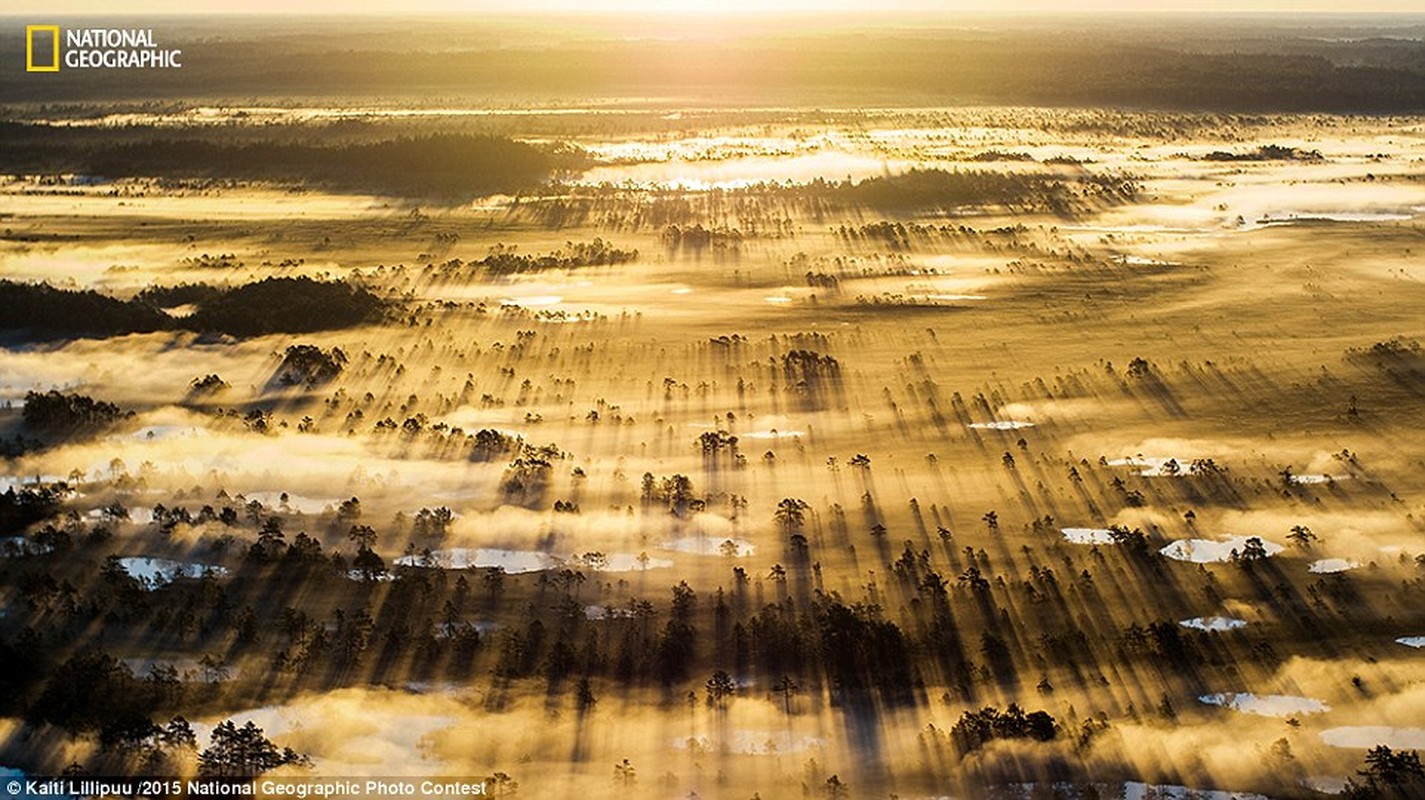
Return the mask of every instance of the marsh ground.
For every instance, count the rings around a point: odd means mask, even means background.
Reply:
[[[23,437],[25,392],[56,388],[107,400],[136,413],[92,437],[50,438],[3,463],[9,484],[62,481],[67,547],[0,558],[1,631],[13,642],[32,629],[57,664],[79,650],[104,648],[144,676],[156,662],[179,665],[181,687],[157,707],[202,723],[255,719],[277,743],[311,755],[322,774],[507,772],[530,795],[699,796],[787,796],[787,785],[867,797],[969,795],[1024,782],[1144,782],[1301,796],[1351,776],[1367,746],[1425,747],[1421,652],[1395,640],[1422,634],[1421,359],[1425,127],[1419,118],[1162,114],[1008,108],[826,112],[671,108],[500,114],[502,134],[586,151],[590,168],[537,190],[450,204],[246,181],[15,177],[0,185],[0,276],[130,296],[153,284],[239,284],[278,275],[349,281],[392,301],[398,309],[378,324],[244,339],[182,331],[9,344],[0,352],[0,424]],[[810,182],[887,179],[915,168],[1031,174],[1063,182],[1067,199],[895,206],[830,199]],[[350,525],[369,525],[391,581],[248,554],[264,523],[351,558]],[[24,736],[16,712],[4,751],[10,763],[39,770],[129,758],[49,726]],[[1058,735],[969,742],[953,729],[967,711],[1013,704],[1053,715]],[[168,558],[227,570],[146,590],[105,568],[109,556]],[[282,353],[296,343],[343,350],[348,362],[330,381],[284,383]],[[1206,541],[1259,536],[1269,555],[1245,562]],[[1112,198],[1084,189],[1087,175],[1134,184]],[[240,126],[262,114],[230,108],[203,113]],[[202,505],[239,511],[231,523],[201,518]],[[159,504],[196,518],[149,522]],[[228,386],[202,394],[191,383],[211,373]]]

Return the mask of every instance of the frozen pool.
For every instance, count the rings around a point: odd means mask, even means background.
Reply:
[[[398,558],[394,563],[404,566],[430,566],[446,569],[487,568],[500,567],[510,574],[534,572],[559,568],[563,563],[561,559],[540,551],[509,550],[493,548],[455,548],[433,551],[428,555],[411,555]]]
[[[487,621],[471,621],[455,623],[436,623],[433,627],[435,638],[449,639],[459,634],[466,629],[473,629],[482,637],[502,627],[499,623]]]
[[[359,569],[351,569],[347,571],[346,576],[349,580],[358,581],[364,581],[367,579],[365,574]],[[379,582],[389,582],[395,580],[395,575],[389,572],[383,572],[372,575],[372,580]]]
[[[1180,262],[1165,261],[1147,257],[1132,255],[1117,255],[1111,259],[1116,263],[1129,266],[1146,266],[1167,267],[1180,266]]]
[[[1111,530],[1102,528],[1063,528],[1061,531],[1065,539],[1071,543],[1089,545],[1115,544],[1116,540]]]
[[[1230,561],[1234,550],[1241,555],[1250,537],[1232,536],[1219,539],[1188,539],[1176,540],[1159,550],[1163,555],[1176,560],[1197,563],[1222,563]],[[1281,552],[1284,548],[1280,545],[1263,539],[1262,542],[1266,555],[1270,556]]]
[[[699,555],[722,555],[729,550],[734,557],[747,557],[755,554],[755,546],[745,540],[734,538],[722,538],[707,536],[689,536],[671,540],[660,545],[661,549],[677,552]]]
[[[1282,695],[1259,695],[1252,693],[1218,693],[1199,696],[1201,702],[1235,710],[1240,712],[1262,716],[1284,717],[1309,714],[1322,713],[1330,710],[1329,706],[1322,701],[1306,697]]]
[[[1315,485],[1333,483],[1338,481],[1349,480],[1350,476],[1342,476],[1326,474],[1290,474],[1289,481],[1294,484],[1303,485]]]
[[[1326,574],[1344,572],[1358,568],[1362,565],[1358,561],[1340,558],[1330,558],[1314,561],[1308,568],[1309,573]]]
[[[584,608],[585,617],[589,620],[603,620],[608,619],[631,618],[634,616],[634,611],[630,608],[610,606],[589,605]]]
[[[1191,474],[1191,466],[1193,459],[1175,456],[1135,456],[1131,457],[1108,460],[1107,465],[1115,467],[1131,467],[1136,469],[1138,475],[1146,477],[1173,477]]]
[[[1323,742],[1334,747],[1367,749],[1380,745],[1388,746],[1394,749],[1425,749],[1425,728],[1415,727],[1372,726],[1341,726],[1322,731],[1320,735]]]
[[[1122,800],[1269,800],[1263,795],[1253,793],[1222,790],[1212,790],[1194,789],[1180,785],[1150,784],[1130,781],[1123,785]]]
[[[68,482],[68,477],[53,475],[40,475],[18,476],[5,475],[0,477],[0,493],[12,490],[19,491],[28,487],[33,488],[58,483]]]
[[[398,558],[395,563],[404,566],[429,566],[446,569],[486,568],[501,567],[506,573],[515,574],[559,569],[565,567],[602,572],[624,572],[673,567],[673,561],[666,559],[652,558],[644,554],[621,553],[593,554],[567,559],[541,551],[500,549],[496,548],[454,548],[433,551],[428,555],[411,555]]]
[[[220,566],[151,557],[125,557],[117,560],[121,567],[147,589],[153,590],[179,579],[186,578],[194,579],[203,577],[209,571],[218,576],[226,575],[228,570]]]
[[[651,557],[644,553],[607,553],[600,558],[590,559],[587,555],[572,559],[569,566],[579,569],[585,569],[601,572],[627,572],[671,568],[674,564],[673,560]]]
[[[0,557],[14,557],[49,554],[54,549],[49,545],[39,543],[21,536],[0,537]]]
[[[1236,618],[1221,616],[1199,617],[1180,621],[1180,626],[1207,632],[1223,632],[1240,629],[1246,627],[1248,623],[1244,620]]]

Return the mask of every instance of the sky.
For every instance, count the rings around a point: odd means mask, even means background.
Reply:
[[[1066,0],[412,0],[396,3],[386,0],[229,0],[194,4],[191,0],[13,0],[6,3],[6,13],[19,14],[45,13],[52,16],[76,14],[155,13],[190,14],[210,12],[297,13],[355,13],[359,14],[445,12],[466,14],[613,13],[716,15],[759,13],[867,12],[882,15],[890,12],[955,14],[968,12],[1023,13],[1038,11],[1069,12],[1278,12],[1357,13],[1368,12],[1425,13],[1421,0],[1357,0],[1347,5],[1338,0]]]

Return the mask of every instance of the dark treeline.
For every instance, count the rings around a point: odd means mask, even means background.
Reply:
[[[50,337],[110,336],[166,330],[185,330],[241,336],[309,332],[347,327],[378,320],[388,304],[366,289],[341,282],[323,282],[304,277],[284,278],[273,277],[231,289],[186,285],[174,293],[158,289],[147,290],[127,302],[90,290],[60,289],[47,285],[0,280],[0,330]],[[196,303],[197,311],[187,318],[173,318],[160,309],[176,300]]]
[[[51,390],[43,393],[31,391],[27,393],[22,414],[26,425],[32,429],[53,432],[72,432],[101,428],[115,423],[133,415],[112,403],[87,396]]]
[[[53,336],[98,336],[157,331],[172,327],[173,320],[156,307],[140,302],[120,300],[91,290],[70,290],[45,285],[0,280],[0,329]]]
[[[555,252],[539,255],[520,253],[516,248],[497,245],[491,248],[487,256],[477,261],[465,262],[455,258],[441,266],[445,271],[457,271],[465,267],[480,268],[496,274],[504,275],[560,269],[565,270],[594,266],[610,266],[632,262],[638,258],[638,250],[623,250],[597,237],[589,242],[567,242],[563,248]]]
[[[49,137],[33,143],[33,127],[10,124],[3,129],[4,138],[27,143],[22,147],[7,148],[0,160],[0,169],[14,173],[75,172],[112,179],[138,177],[299,181],[344,189],[425,196],[467,196],[516,191],[545,181],[560,167],[577,164],[575,156],[550,152],[522,143],[495,137],[458,134],[407,136],[376,142],[309,142],[267,141],[236,143],[189,137],[177,139],[159,134],[140,141],[95,142],[85,137]]]
[[[179,764],[187,757],[197,756],[200,775],[246,779],[287,764],[309,766],[310,759],[288,748],[278,748],[250,721],[242,728],[227,720],[212,731],[210,746],[198,753],[199,741],[190,722],[172,710],[182,703],[186,692],[181,678],[172,667],[153,669],[143,676],[136,676],[127,664],[102,650],[79,653],[59,662],[52,651],[33,635],[24,635],[13,643],[0,639],[0,711],[21,716],[31,729],[44,725],[97,739],[105,756],[121,760],[140,755],[150,769]],[[27,707],[24,700],[34,698]]]
[[[1284,161],[1320,161],[1324,159],[1319,150],[1303,150],[1286,146],[1269,144],[1260,146],[1250,152],[1240,153],[1221,151],[1214,151],[1203,157],[1206,161],[1243,162]]]
[[[870,178],[851,184],[837,184],[838,193],[846,195],[855,203],[884,211],[933,208],[950,209],[963,205],[998,204],[1021,206],[1067,214],[1076,211],[1085,200],[1096,198],[1105,202],[1119,202],[1131,199],[1138,190],[1131,178],[1111,175],[1094,176],[1082,175],[1070,180],[1051,175],[999,172],[928,169],[914,169],[900,175]]]
[[[1105,28],[1075,36],[1002,32],[969,36],[948,30],[913,34],[873,31],[857,37],[796,37],[719,41],[653,40],[434,51],[371,50],[368,38],[334,50],[302,50],[271,57],[277,45],[261,39],[202,43],[203,57],[178,70],[143,73],[141,78],[118,71],[62,71],[40,82],[19,72],[0,75],[0,101],[13,103],[210,96],[244,98],[311,93],[327,96],[411,96],[414,87],[430,95],[577,97],[711,96],[727,102],[804,99],[856,101],[875,96],[879,101],[1057,105],[1102,105],[1186,109],[1390,112],[1425,109],[1425,75],[1413,67],[1422,61],[1418,42],[1387,60],[1353,58],[1349,51],[1325,55],[1273,46],[1227,52],[1222,42],[1194,38],[1148,44],[1140,34]],[[1215,43],[1225,52],[1208,52]]]
[[[157,308],[168,308],[188,304],[196,304],[209,301],[224,293],[222,288],[202,283],[184,283],[168,286],[149,286],[138,292],[133,299]]]
[[[53,516],[58,513],[66,493],[60,487],[46,486],[38,486],[18,490],[12,487],[0,496],[0,531],[5,535],[22,532],[32,525]]]
[[[197,311],[181,325],[199,331],[215,331],[241,336],[252,336],[281,332],[298,333],[348,327],[375,320],[385,307],[385,303],[370,291],[344,282],[323,282],[305,278],[269,278],[230,290],[200,303]]]
[[[286,350],[278,373],[280,382],[290,385],[297,384],[313,385],[330,380],[338,375],[345,367],[348,360],[346,355],[339,347],[326,350],[310,344],[290,345]]]
[[[1028,213],[1050,213],[1067,218],[1134,199],[1139,190],[1135,176],[1121,173],[1093,174],[1078,172],[1070,175],[977,170],[911,169],[903,174],[841,180],[815,179],[806,183],[760,182],[745,186],[701,192],[667,190],[634,197],[618,184],[576,185],[551,184],[523,197],[522,206],[541,222],[554,227],[582,224],[606,224],[632,228],[653,227],[663,231],[663,240],[672,247],[738,246],[742,236],[756,234],[723,227],[715,235],[700,224],[716,213],[764,214],[769,203],[820,220],[830,214],[867,208],[889,215],[956,212],[968,207],[997,206]]]

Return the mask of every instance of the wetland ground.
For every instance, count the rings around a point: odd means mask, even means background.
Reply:
[[[42,105],[10,83],[0,133],[0,436],[0,764],[33,773],[194,773],[221,722],[251,723],[301,759],[239,762],[238,771],[490,776],[492,794],[605,797],[1186,796],[1308,797],[1342,790],[1371,747],[1425,748],[1425,438],[1425,317],[1425,118],[1410,111],[1142,109],[1080,103],[821,105],[811,89],[806,102],[708,104],[702,96],[554,100],[548,77],[536,103],[291,96],[93,99]],[[1403,93],[1423,80],[1403,66]]]

